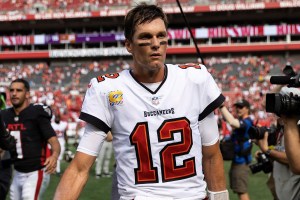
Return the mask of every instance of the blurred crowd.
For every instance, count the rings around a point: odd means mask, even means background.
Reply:
[[[0,64],[0,73],[7,76],[0,76],[0,85],[5,86],[8,83],[17,78],[24,78],[29,81],[32,89],[31,92],[31,98],[33,103],[43,103],[52,107],[54,111],[60,111],[62,120],[75,122],[78,118],[79,112],[81,108],[82,99],[89,81],[92,78],[106,73],[115,72],[128,68],[129,64],[121,59],[114,61],[101,61],[87,62],[72,64],[60,64],[52,65],[45,63],[23,64]],[[6,90],[3,86],[1,90]],[[8,106],[10,104],[8,98]]]
[[[124,7],[128,7],[134,4],[136,2],[133,0],[0,0],[1,13],[10,12],[16,13],[29,14],[49,12],[70,11],[96,11],[100,9],[115,8]],[[241,3],[246,3],[269,2],[278,2],[281,0],[209,0],[182,0],[181,3],[185,5],[211,5],[218,4]],[[148,0],[148,2],[166,5],[176,5],[176,0]]]
[[[0,76],[0,85],[4,91],[6,84],[17,78],[24,78],[29,80],[32,89],[31,94],[33,102],[44,103],[52,107],[55,111],[59,111],[63,121],[77,122],[84,93],[91,78],[106,74],[120,71],[124,69],[128,69],[131,63],[127,60],[121,58],[116,60],[101,60],[90,62],[75,62],[71,64],[28,63],[26,64],[0,64],[0,73],[7,76]],[[262,96],[269,91],[273,87],[269,81],[270,75],[282,75],[282,70],[288,62],[291,64],[296,72],[300,69],[300,56],[289,56],[288,59],[282,56],[243,56],[228,58],[216,57],[212,57],[204,59],[206,65],[216,80],[223,93],[226,97],[226,106],[231,109],[234,102],[240,99],[246,99],[250,102],[254,120],[259,120],[268,125],[273,121],[272,115],[265,112],[262,106]]]

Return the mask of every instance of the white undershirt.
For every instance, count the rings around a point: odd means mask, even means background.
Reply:
[[[159,87],[162,82],[157,82],[155,83],[142,83],[142,84],[152,91],[154,91]]]

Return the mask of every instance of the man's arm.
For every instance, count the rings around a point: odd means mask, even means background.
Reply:
[[[263,153],[267,153],[268,149],[269,151],[268,155],[274,160],[282,164],[289,165],[288,160],[285,152],[282,152],[275,149],[270,150],[269,148],[268,139],[268,133],[265,133],[263,138],[259,140],[255,140],[255,142],[259,147]]]
[[[240,127],[240,123],[238,119],[234,118],[234,117],[223,104],[219,109],[224,118],[231,126],[235,128],[239,128]]]
[[[217,143],[211,146],[202,146],[203,158],[202,160],[205,179],[207,183],[208,193],[209,200],[210,199],[216,199],[229,200],[229,196],[228,191],[226,188],[226,182],[224,172],[223,158],[222,157],[219,146],[219,142],[217,142]]]
[[[228,195],[228,191],[226,189],[226,184],[224,172],[223,160],[219,145],[219,135],[217,123],[214,113],[210,113],[207,117],[200,121],[199,122],[199,130],[201,134],[202,150],[202,163],[205,179],[207,183],[209,195],[210,199],[220,199],[225,200],[229,199]]]
[[[89,175],[89,171],[96,159],[98,154],[102,147],[103,142],[106,137],[106,133],[105,133],[87,122],[85,130],[84,136],[81,140],[74,158],[64,173],[60,182],[56,190],[54,200],[69,200],[78,199],[80,194],[84,187],[87,181]]]
[[[88,179],[89,173],[89,171],[94,162],[95,162],[96,156],[93,156],[77,151],[74,158],[64,173],[59,183],[55,193],[54,200],[73,200],[78,199],[80,194],[84,187]]]
[[[45,172],[50,174],[55,172],[57,163],[58,156],[59,158],[60,150],[61,150],[59,142],[56,136],[54,136],[47,140],[49,141],[46,141],[50,144],[52,153],[51,152],[51,156],[46,159],[45,164],[46,170]]]
[[[225,179],[224,170],[223,159],[220,151],[219,142],[215,144],[210,146],[202,146],[203,158],[202,160],[204,173],[208,188],[208,190],[213,191],[219,191],[226,190],[226,183]]]
[[[299,118],[295,116],[291,117],[287,117],[282,117],[284,121],[284,138],[285,148],[290,167],[292,172],[296,174],[300,174],[300,134],[299,129],[297,124],[299,119]]]
[[[68,150],[68,138],[69,140],[67,133],[67,125],[66,128],[64,131],[64,135],[65,145]]]

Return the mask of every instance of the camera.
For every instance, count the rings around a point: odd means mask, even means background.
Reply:
[[[268,127],[264,126],[260,127],[254,126],[250,127],[250,128],[248,132],[250,139],[256,139],[258,140],[263,139],[266,132],[268,133],[268,144],[269,146],[274,145],[276,145],[277,141],[277,130],[275,126]]]
[[[273,167],[273,166],[272,162],[266,154],[262,153],[258,153],[257,158],[257,163],[250,165],[249,164],[250,171],[251,169],[252,174],[259,173],[257,172],[263,171],[265,173],[270,173],[272,171]]]
[[[270,94],[266,94],[266,111],[272,113],[274,113],[279,116],[282,114],[290,115],[293,114],[300,114],[300,97],[296,94],[300,94],[299,90],[300,84],[300,74],[296,74],[293,69],[288,63],[282,72],[286,75],[284,76],[271,76],[270,82],[273,84],[286,85],[287,83],[288,87],[288,88],[284,89],[287,90],[280,93]],[[285,93],[286,94],[281,94],[281,93]]]
[[[282,114],[290,115],[293,114],[300,114],[300,97],[296,95],[295,97],[293,94],[288,95],[276,94],[266,94],[266,111],[268,112],[277,114],[279,116]]]

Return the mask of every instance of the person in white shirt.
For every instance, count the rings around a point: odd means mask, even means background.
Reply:
[[[68,141],[68,137],[66,133],[68,125],[69,124],[65,121],[62,121],[59,112],[58,112],[54,114],[54,119],[51,123],[51,125],[56,133],[58,140],[60,144],[61,148],[60,154],[57,161],[56,170],[56,174],[59,175],[61,174],[61,161],[63,160],[65,151],[68,144],[67,141]]]
[[[64,173],[56,191],[54,199],[59,200],[77,199],[88,179],[89,171],[95,160],[108,132],[112,132],[119,195],[121,200],[162,199],[169,200],[173,199],[188,200],[203,199],[207,197],[207,189],[209,198],[228,200],[228,195],[225,179],[223,161],[219,146],[219,135],[217,123],[214,112],[225,100],[213,78],[204,65],[194,64],[185,64],[181,65],[165,64],[168,39],[166,15],[161,8],[155,5],[140,4],[127,13],[124,24],[125,30],[125,46],[127,50],[133,56],[133,64],[131,68],[118,73],[107,74],[92,79],[88,87],[82,107],[80,118],[87,122],[84,134],[79,144],[75,157]]]
[[[107,136],[103,143],[102,147],[96,160],[95,172],[96,178],[105,177],[111,177],[112,174],[109,169],[112,156],[112,140],[113,138],[111,133],[110,131],[107,135]]]

